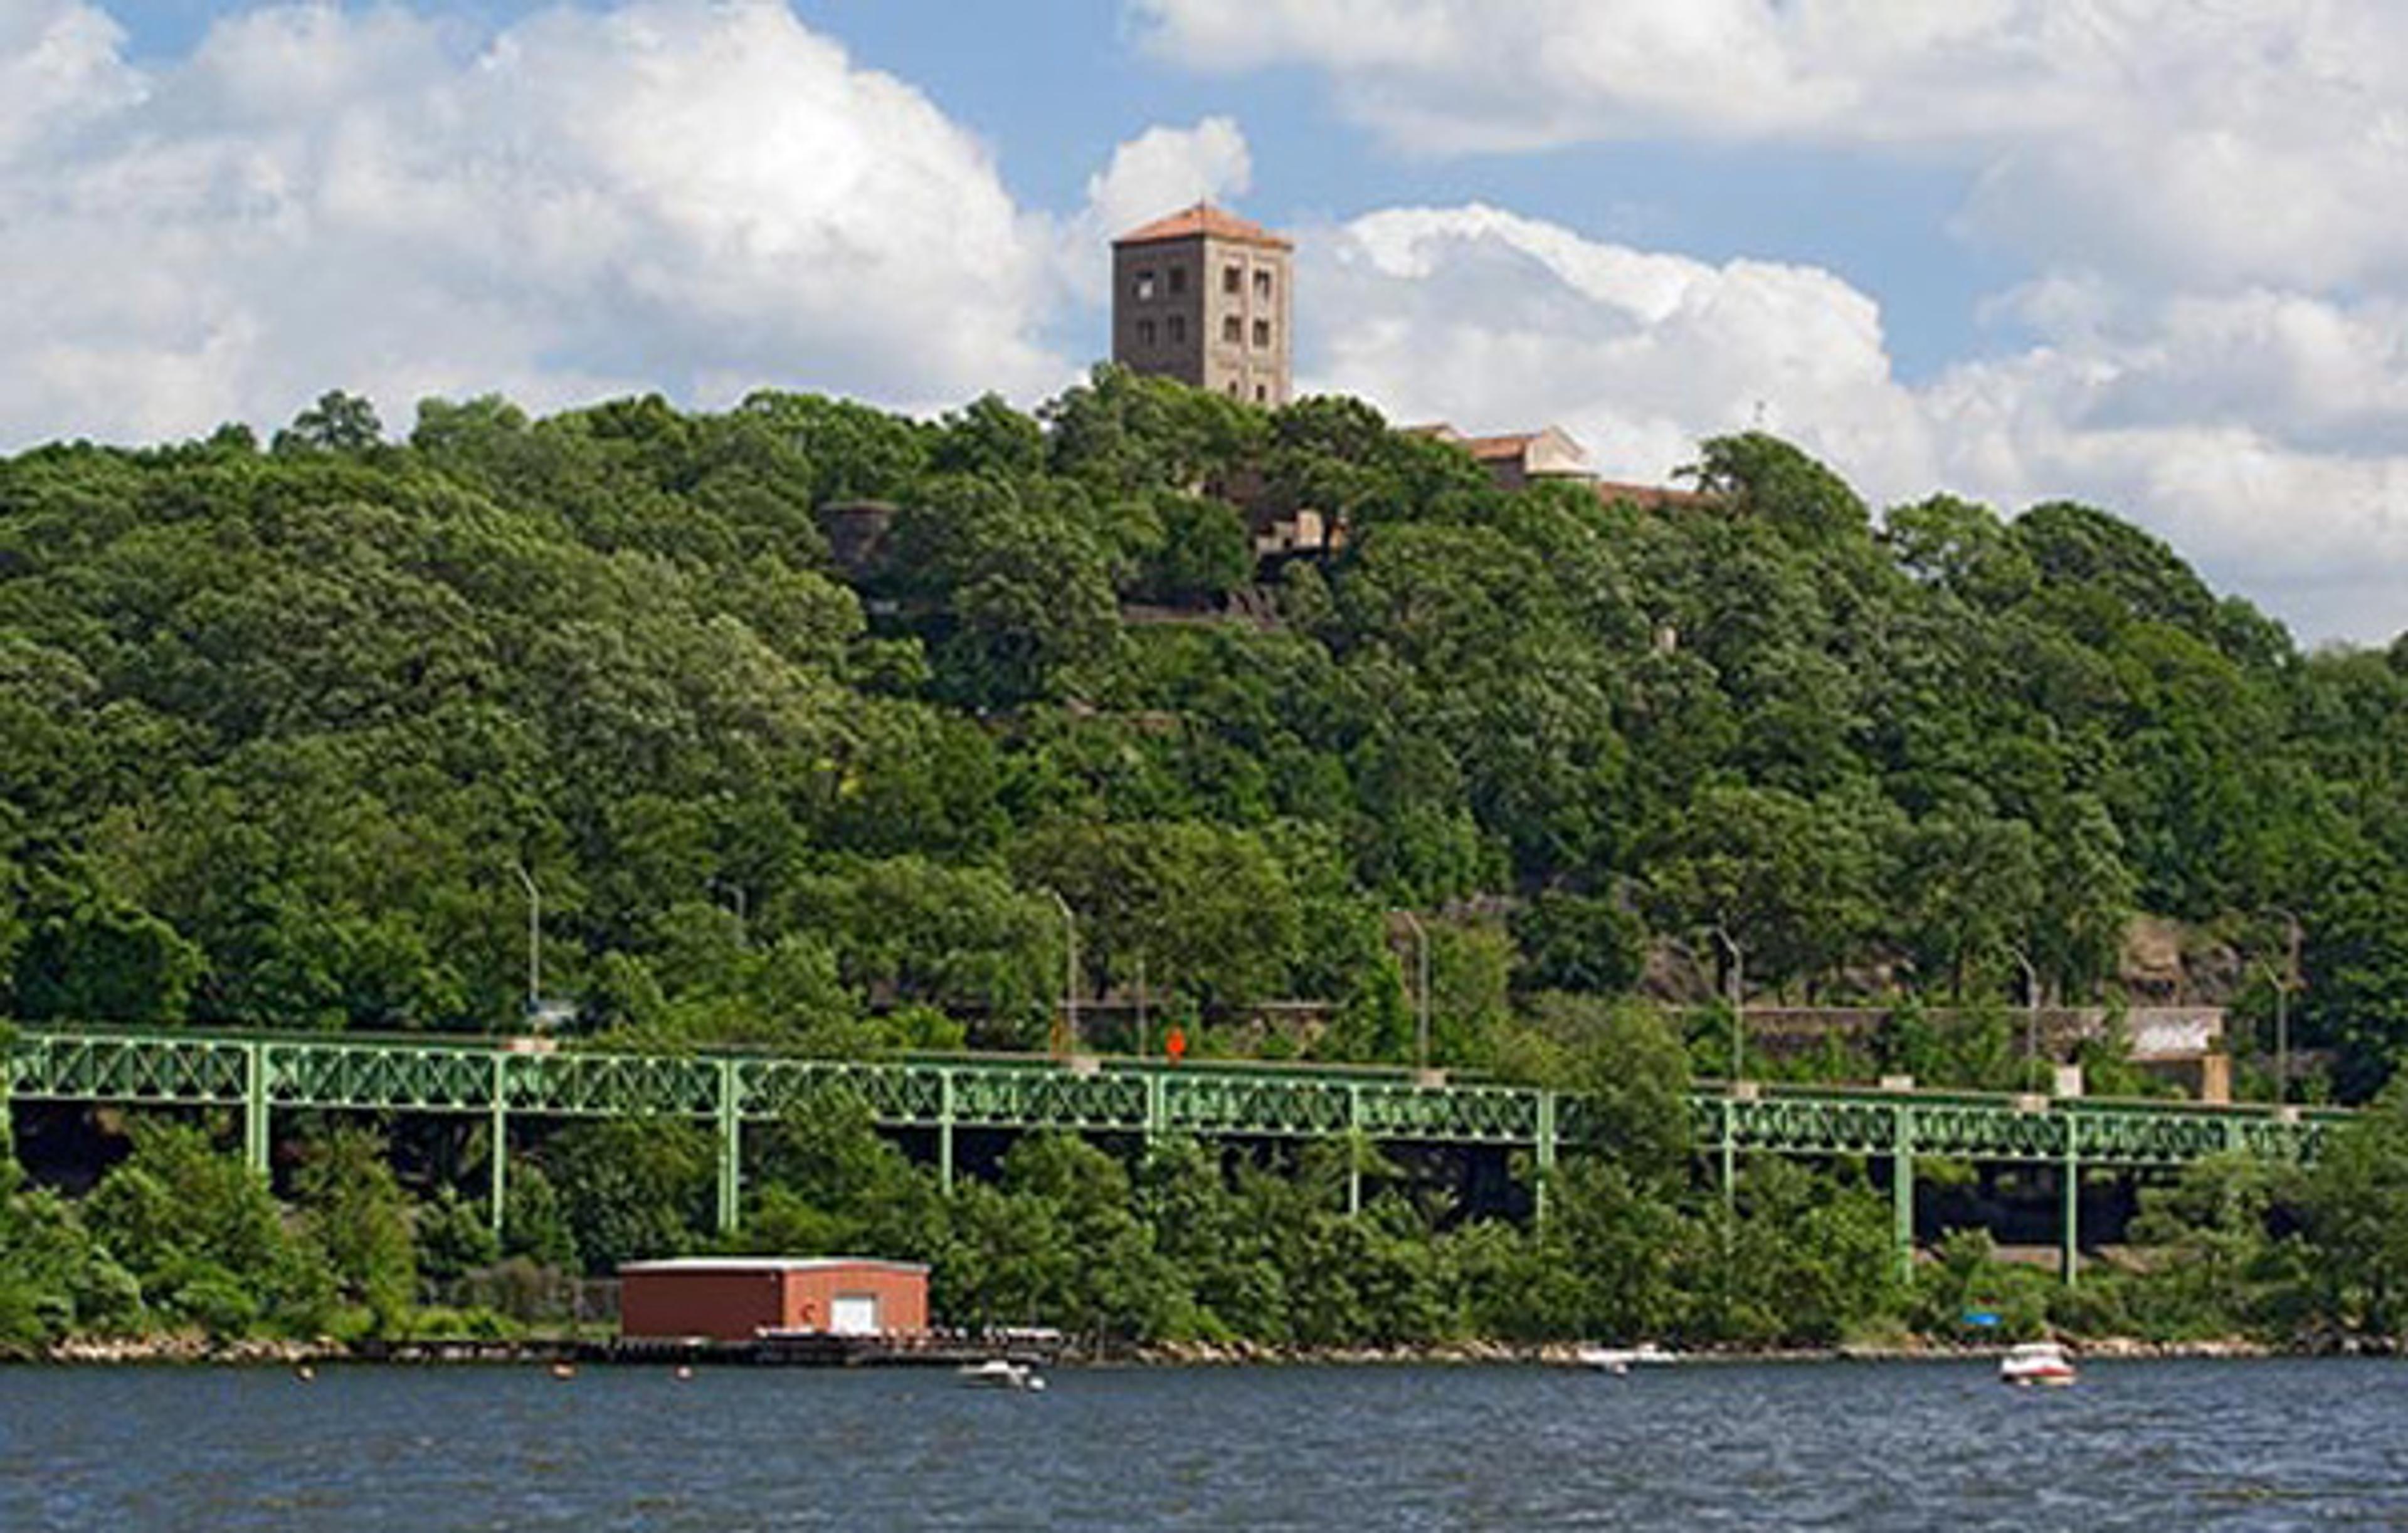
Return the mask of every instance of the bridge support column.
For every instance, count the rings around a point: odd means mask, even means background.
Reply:
[[[938,1159],[941,1192],[950,1196],[954,1187],[954,1072],[948,1067],[939,1071]]]
[[[1362,1200],[1361,1153],[1361,1098],[1359,1086],[1350,1083],[1347,1089],[1348,1156],[1347,1178],[1347,1211],[1350,1218],[1360,1214]]]
[[[2078,1281],[2079,1255],[2078,1252],[2080,1177],[2077,1149],[2078,1121],[2069,1113],[2065,1120],[2061,1198],[2062,1224],[2060,1270],[2062,1281],[2070,1286]]]
[[[1892,1180],[1895,1244],[1901,1278],[1908,1281],[1913,1279],[1914,1252],[1914,1140],[1913,1110],[1901,1103],[1895,1110]]]
[[[1718,1101],[1718,1114],[1720,1132],[1720,1178],[1727,1216],[1736,1217],[1736,1105],[1734,1099],[1727,1096]]]
[[[269,1174],[271,1146],[269,1107],[266,1076],[265,1044],[255,1040],[245,1043],[244,1115],[246,1164],[264,1178]]]
[[[741,1153],[741,1121],[737,1062],[731,1058],[719,1060],[715,1107],[719,1161],[717,1183],[717,1229],[724,1234],[734,1230],[738,1221],[740,1202]]]
[[[1557,1149],[1556,1119],[1557,1110],[1556,1093],[1541,1088],[1537,1100],[1535,1216],[1538,1223],[1543,1225],[1548,1217],[1551,1183],[1555,1170]]]
[[[494,1053],[491,1067],[489,1116],[489,1218],[492,1230],[497,1239],[504,1233],[507,1188],[508,1135],[506,1087],[506,1054]]]

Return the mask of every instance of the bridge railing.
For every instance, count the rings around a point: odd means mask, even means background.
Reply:
[[[935,1131],[941,1176],[951,1184],[955,1132],[982,1128],[1268,1139],[1361,1135],[1386,1141],[1491,1146],[1528,1151],[1543,1174],[1563,1149],[1610,1148],[1610,1127],[1591,1100],[1535,1087],[1370,1067],[949,1055],[863,1060],[808,1059],[743,1051],[655,1054],[548,1046],[494,1038],[229,1033],[40,1026],[7,1034],[0,1086],[12,1098],[239,1108],[252,1164],[267,1167],[273,1110],[299,1108],[486,1114],[502,1147],[509,1117],[666,1116],[711,1121],[719,1141],[721,1224],[737,1221],[745,1125],[804,1111],[824,1092],[851,1094],[882,1125]],[[2175,1167],[2219,1153],[2310,1158],[2348,1113],[2328,1109],[2270,1108],[1800,1084],[1705,1083],[1686,1104],[1698,1151],[1719,1157],[1727,1189],[1742,1153],[1882,1157],[1890,1162],[1903,1248],[1911,1242],[1913,1165],[1918,1155],[2054,1165],[2070,1189],[2085,1166]],[[491,1156],[492,1216],[500,1220],[507,1156]],[[2068,1194],[2068,1269],[2076,1211]],[[1350,1182],[1350,1203],[1360,1203],[1359,1172]]]

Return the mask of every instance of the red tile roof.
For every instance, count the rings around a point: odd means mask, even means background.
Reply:
[[[1529,446],[1540,434],[1536,433],[1522,433],[1462,438],[1455,443],[1476,459],[1484,461],[1499,458],[1519,458],[1525,455]]]
[[[1258,224],[1201,201],[1189,208],[1147,223],[1114,239],[1115,247],[1181,239],[1201,236],[1283,250],[1292,250],[1292,242]]]

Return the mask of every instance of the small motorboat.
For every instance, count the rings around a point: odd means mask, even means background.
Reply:
[[[1006,1358],[991,1358],[982,1362],[962,1367],[957,1375],[964,1384],[975,1387],[1037,1392],[1045,1389],[1045,1382],[1033,1367]]]
[[[1676,1354],[1651,1340],[1633,1348],[1584,1347],[1574,1354],[1579,1365],[1616,1375],[1627,1374],[1632,1367],[1667,1365],[1676,1360]]]
[[[2060,1343],[2053,1341],[2042,1341],[2015,1345],[2000,1359],[2000,1375],[2002,1382],[2020,1386],[2069,1386],[2076,1381],[2076,1368]]]

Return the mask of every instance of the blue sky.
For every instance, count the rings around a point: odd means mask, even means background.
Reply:
[[[2303,640],[2388,641],[2408,618],[2408,228],[2392,216],[2408,186],[2408,12],[2270,0],[1971,0],[1938,7],[1860,0],[645,0],[564,7],[493,0],[413,0],[335,8],[162,0],[0,0],[0,275],[21,297],[0,319],[0,448],[71,434],[139,440],[281,420],[330,385],[367,392],[400,427],[419,396],[502,391],[538,409],[643,388],[711,408],[760,385],[822,388],[907,409],[939,409],[991,386],[1030,404],[1074,378],[1103,345],[1102,244],[1116,226],[1208,194],[1298,236],[1300,381],[1478,430],[1561,423],[1614,478],[1665,475],[1705,436],[1758,420],[1828,460],[1880,505],[1947,489],[2013,510],[2054,496],[2093,500],[2161,533],[2214,581],[2281,616]]]

